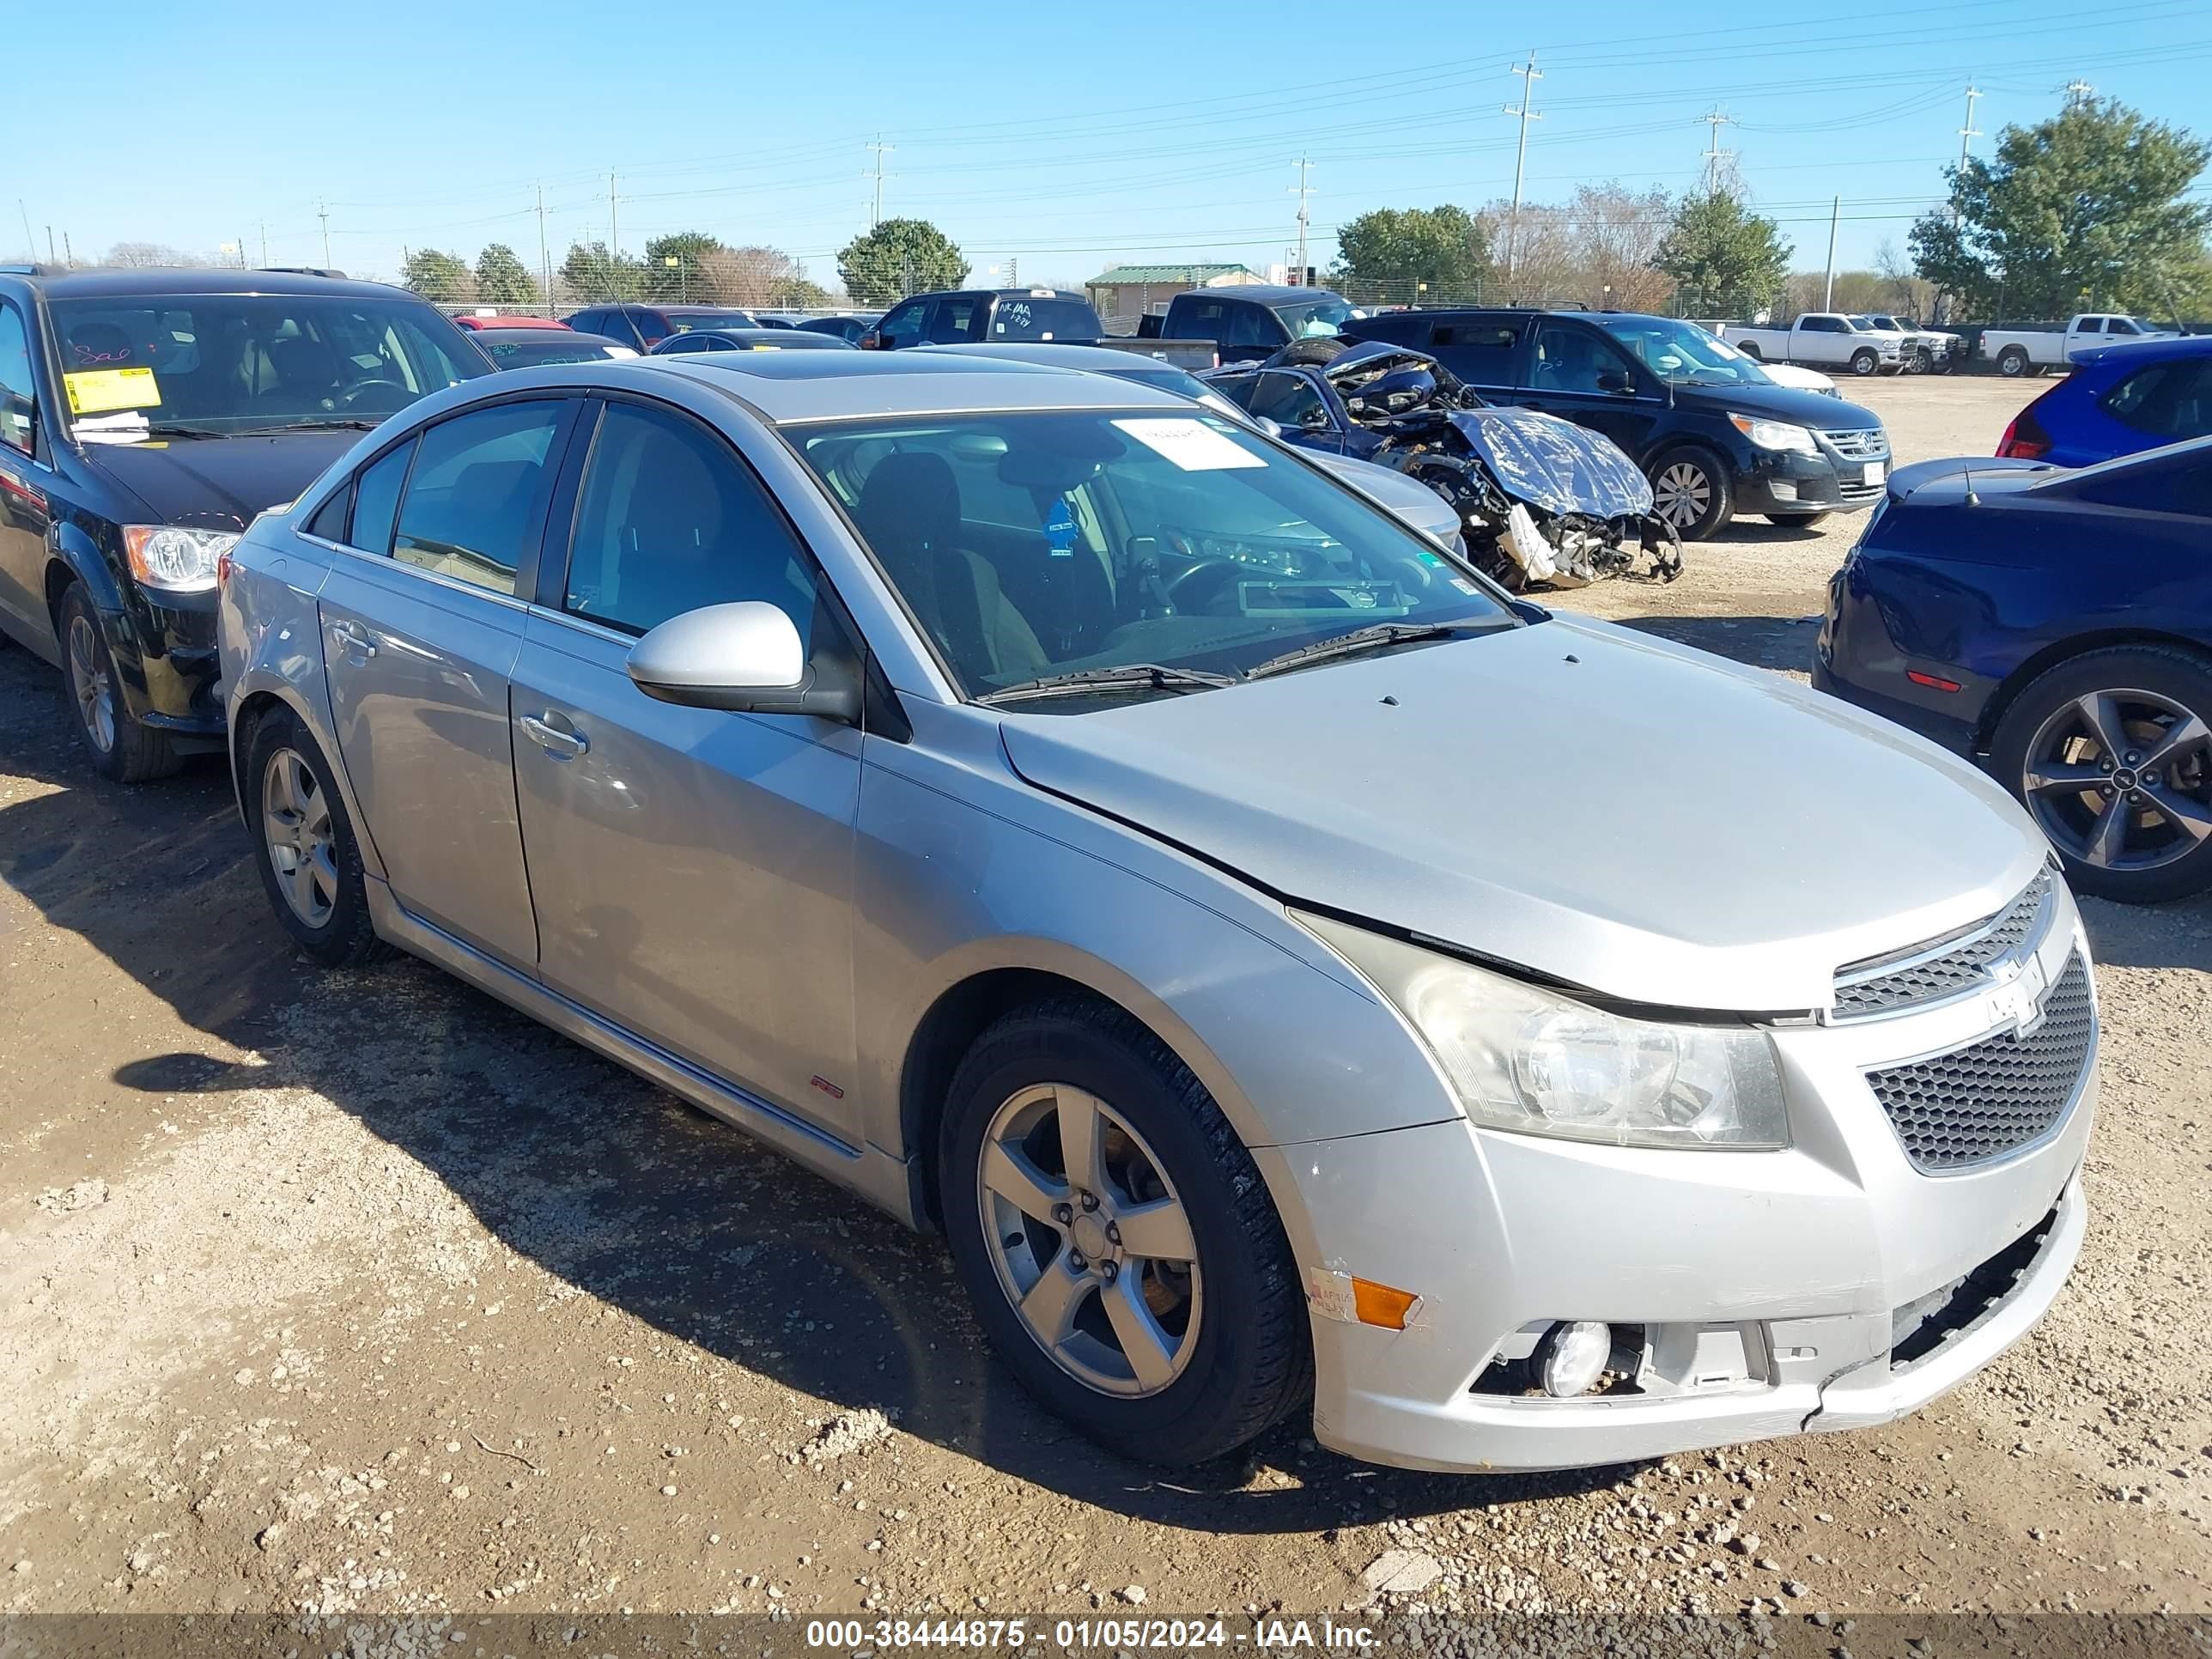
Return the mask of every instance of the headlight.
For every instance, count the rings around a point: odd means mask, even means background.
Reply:
[[[1811,431],[1801,426],[1733,413],[1728,418],[1756,447],[1816,455],[1820,452]]]
[[[219,557],[239,542],[239,534],[175,526],[128,525],[122,528],[129,564],[135,579],[148,587],[167,592],[199,592],[215,587]]]
[[[1300,913],[1296,919],[1346,957],[1397,1006],[1432,1050],[1469,1117],[1489,1127],[1513,1132],[1621,1146],[1694,1149],[1772,1150],[1790,1145],[1779,1069],[1767,1036],[1747,1025],[1664,1024],[1614,1014],[1420,947],[1322,917]]]

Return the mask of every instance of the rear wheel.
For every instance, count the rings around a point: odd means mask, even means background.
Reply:
[[[2001,720],[1992,745],[1992,764],[2001,780],[2020,797],[2065,864],[2069,881],[2081,891],[2128,903],[2176,899],[2212,885],[2212,659],[2159,645],[2095,650],[2050,670],[2023,690]]]
[[[2008,378],[2020,378],[2026,374],[2030,365],[2027,353],[2022,346],[2012,345],[2003,349],[1996,358],[1999,374]]]
[[[166,733],[141,723],[129,710],[97,612],[82,582],[73,582],[63,597],[58,613],[64,679],[80,738],[100,774],[118,783],[136,782],[175,772],[180,763]]]
[[[1861,348],[1854,352],[1849,361],[1849,367],[1852,374],[1863,378],[1873,376],[1880,368],[1880,355],[1871,348]]]
[[[1701,449],[1678,449],[1663,453],[1654,465],[1650,476],[1654,494],[1654,513],[1670,525],[1684,541],[1702,540],[1716,534],[1730,521],[1734,510],[1728,469],[1712,454]]]
[[[1151,1033],[1118,1008],[1070,998],[1009,1014],[983,1033],[953,1078],[938,1157],[945,1225],[955,1263],[998,1354],[1034,1395],[1091,1437],[1130,1457],[1171,1465],[1202,1462],[1241,1446],[1304,1401],[1311,1387],[1306,1311],[1294,1261],[1256,1166],[1199,1080]]]

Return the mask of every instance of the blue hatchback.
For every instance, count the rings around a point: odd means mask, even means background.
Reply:
[[[1862,538],[1832,580],[1813,670],[1815,686],[1896,720],[1980,762],[2023,802],[2060,855],[2075,890],[2125,902],[2169,900],[2212,885],[2212,437],[2071,471],[2014,459],[1935,461],[1900,469]]]
[[[2002,457],[2041,460],[2068,466],[2086,465],[2212,433],[2212,336],[2196,336],[2125,343],[2081,352],[2073,372],[2026,408],[2008,428],[1996,453]]]

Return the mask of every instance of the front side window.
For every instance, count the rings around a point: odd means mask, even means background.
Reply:
[[[564,410],[559,401],[499,404],[447,420],[422,434],[392,549],[396,560],[501,593],[512,594],[523,555],[536,533],[549,481],[548,458]]]
[[[1234,678],[1288,651],[1384,623],[1504,628],[1519,625],[1500,597],[1411,529],[1234,422],[1203,410],[1172,415],[1152,410],[1000,412],[793,425],[784,433],[845,507],[882,568],[967,694],[979,697],[1049,675],[1146,665]],[[1046,713],[1098,705],[1080,696],[1021,706]]]
[[[1302,375],[1272,370],[1258,376],[1259,386],[1248,406],[1254,417],[1270,419],[1288,432],[1301,430],[1310,417],[1327,424],[1328,409],[1324,399]]]
[[[568,611],[626,631],[641,635],[676,615],[715,604],[764,600],[785,611],[806,641],[812,628],[816,587],[811,567],[793,533],[761,483],[724,441],[679,414],[614,402],[605,409],[584,473],[563,600]]]
[[[1547,323],[1537,329],[1532,382],[1538,389],[1575,393],[1601,393],[1633,382],[1627,362],[1614,347],[1590,330],[1571,325]]]
[[[900,305],[889,313],[878,325],[879,338],[886,348],[903,349],[920,343],[927,301],[914,301]]]
[[[27,331],[21,314],[13,305],[0,301],[0,442],[28,454],[34,449],[35,418],[35,393],[28,349]]]
[[[137,432],[157,439],[167,425],[225,435],[321,424],[374,424],[428,393],[489,371],[453,325],[426,305],[405,301],[322,295],[162,295],[60,299],[51,304],[70,409],[79,418],[100,418],[109,439]]]

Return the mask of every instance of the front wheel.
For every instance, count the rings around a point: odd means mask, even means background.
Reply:
[[[1852,374],[1862,378],[1874,376],[1880,368],[1879,354],[1871,348],[1862,348],[1853,353],[1849,361],[1849,367]]]
[[[1008,1014],[984,1033],[955,1073],[938,1152],[943,1217],[952,1258],[997,1353],[1034,1395],[1095,1440],[1131,1458],[1176,1466],[1202,1462],[1239,1447],[1301,1404],[1310,1393],[1311,1366],[1304,1295],[1283,1230],[1254,1162],[1201,1084],[1156,1037],[1123,1012],[1068,998]]]
[[[2212,886],[2212,661],[2186,650],[2138,645],[2093,651],[2049,670],[2022,690],[2002,719],[1992,743],[1991,768],[2023,803],[2064,862],[2068,879],[2078,890],[2123,902],[2154,902],[2179,898]]]
[[[1650,476],[1654,494],[1653,513],[1670,525],[1684,541],[1702,540],[1717,533],[1734,516],[1729,473],[1717,459],[1704,450],[1680,449],[1663,454],[1656,464]]]
[[[130,710],[97,612],[83,584],[74,581],[64,596],[58,613],[65,685],[76,720],[77,734],[99,773],[114,782],[132,783],[173,773],[181,763],[167,733],[143,724]]]

